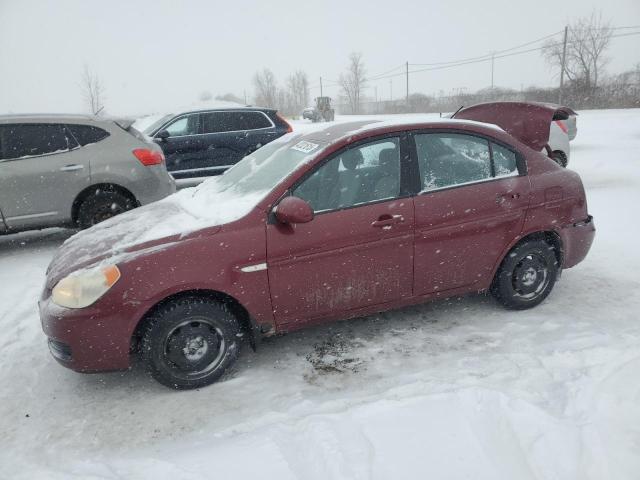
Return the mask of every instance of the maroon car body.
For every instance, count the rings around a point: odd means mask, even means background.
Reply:
[[[42,325],[55,358],[66,367],[83,372],[126,369],[141,333],[140,327],[153,309],[170,299],[190,294],[207,296],[225,304],[256,339],[265,334],[290,331],[329,320],[344,319],[441,298],[489,290],[504,259],[523,241],[533,238],[544,239],[558,260],[559,268],[569,268],[583,260],[592,243],[595,231],[578,173],[560,167],[537,150],[550,128],[537,129],[538,116],[530,119],[535,128],[518,127],[512,135],[495,126],[478,122],[481,118],[468,115],[473,121],[339,123],[301,136],[292,134],[280,140],[281,149],[316,144],[316,149],[286,175],[243,216],[227,223],[180,232],[113,250],[122,233],[109,236],[110,229],[117,229],[118,218],[98,227],[91,242],[81,233],[63,245],[51,264],[40,303]],[[311,216],[300,223],[284,223],[278,219],[278,205],[291,197],[292,191],[328,160],[355,146],[391,139],[400,151],[400,190],[394,197],[315,213],[304,209],[307,202],[287,201],[279,218]],[[514,175],[424,189],[416,136],[440,134],[439,146],[466,135],[487,143],[493,157],[499,147],[518,160]],[[51,291],[64,276],[101,262],[117,264],[121,277],[101,298],[85,308],[63,308],[52,302]],[[161,202],[147,207],[162,212],[169,204]],[[122,216],[122,221],[141,215],[135,211]],[[381,150],[377,162],[383,164]]]

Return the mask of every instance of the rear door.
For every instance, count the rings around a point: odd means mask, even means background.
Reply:
[[[7,227],[16,229],[42,226],[71,220],[72,204],[78,193],[89,185],[90,177],[90,166],[87,156],[72,154],[80,147],[66,127],[60,124],[24,124],[0,125],[0,143],[2,148],[0,163],[0,204]]]
[[[249,145],[247,133],[245,129],[245,123],[241,112],[229,111],[213,111],[202,114],[203,136],[206,147],[207,164],[211,175],[222,173],[244,157]]]
[[[218,174],[231,167],[245,156],[261,146],[270,142],[278,136],[273,123],[263,112],[248,110],[239,110],[237,111],[218,111],[206,112],[202,114],[203,140],[206,146],[206,154],[210,174]]]
[[[415,236],[415,274],[414,291],[416,295],[432,294],[456,288],[485,288],[490,282],[494,265],[503,251],[521,231],[529,199],[530,186],[522,157],[509,147],[479,136],[450,132],[413,134],[422,184],[422,191],[415,198],[416,231]]]

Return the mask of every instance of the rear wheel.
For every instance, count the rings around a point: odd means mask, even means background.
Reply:
[[[78,226],[82,229],[88,228],[107,219],[131,209],[135,207],[134,202],[126,196],[116,191],[104,190],[98,189],[93,193],[82,201],[79,208],[77,219]]]
[[[503,261],[497,273],[492,286],[492,292],[498,301],[508,308],[513,309],[525,309],[533,307],[539,304],[549,295],[556,281],[559,265],[553,248],[543,240],[531,240],[523,243],[512,250]]]
[[[235,361],[238,355],[240,326],[236,318],[228,310],[225,305],[212,300],[195,297],[187,297],[169,302],[152,315],[147,324],[142,337],[142,356],[148,370],[154,379],[166,386],[177,389],[191,389],[205,386],[217,381]]]

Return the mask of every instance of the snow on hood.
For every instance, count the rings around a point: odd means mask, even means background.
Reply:
[[[196,187],[182,190],[160,201],[130,211],[110,219],[70,237],[60,248],[49,268],[49,276],[55,277],[62,272],[66,273],[107,259],[114,264],[131,256],[172,243],[190,233],[198,230],[222,225],[240,219],[252,210],[267,192],[255,192],[241,195],[232,188],[224,187],[215,176]]]

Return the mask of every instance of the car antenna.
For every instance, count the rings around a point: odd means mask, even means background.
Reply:
[[[450,118],[453,119],[457,113],[459,113],[464,107],[464,105],[463,105],[459,107],[458,110],[455,111],[454,114],[452,114]]]

